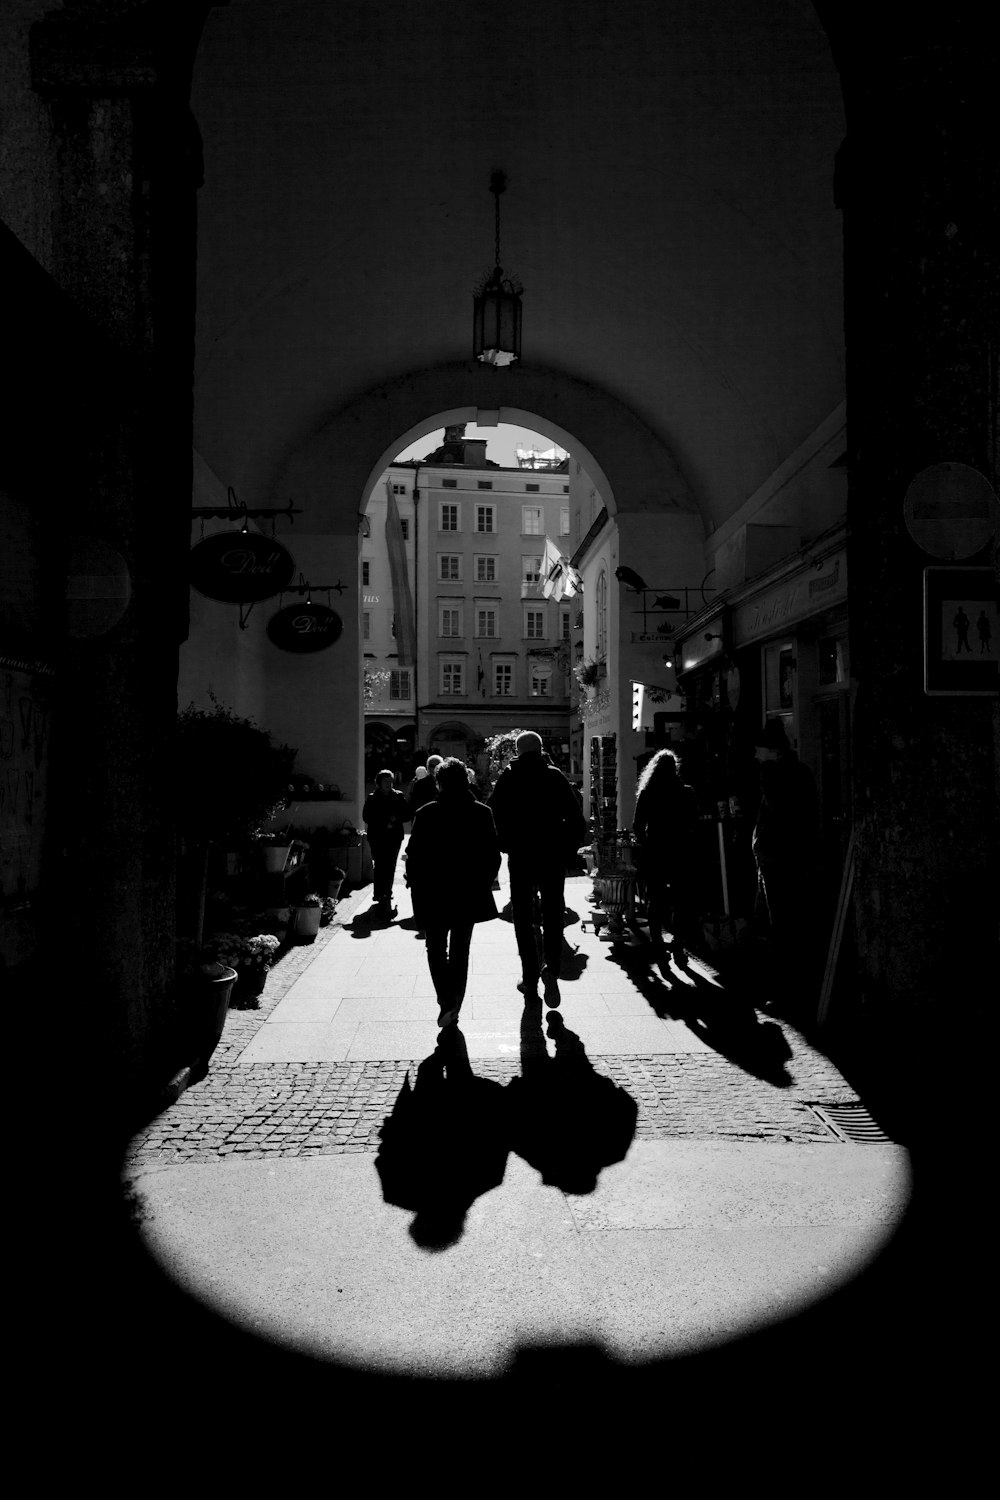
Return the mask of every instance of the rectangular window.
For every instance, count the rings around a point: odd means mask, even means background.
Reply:
[[[495,663],[494,668],[494,696],[511,696],[513,692],[513,663]]]
[[[440,691],[442,695],[455,695],[464,693],[463,675],[464,671],[464,664],[459,662],[441,662],[440,667]]]
[[[494,533],[496,529],[495,524],[495,505],[476,505],[476,533]]]
[[[394,495],[404,495],[407,493],[405,484],[392,483],[392,490]]]
[[[439,530],[445,532],[459,532],[459,507],[457,503],[439,502]]]
[[[391,700],[404,700],[411,698],[411,688],[410,684],[411,674],[409,669],[390,670],[390,679],[389,696]]]
[[[402,539],[406,542],[409,538],[409,518],[401,518],[400,522]]]
[[[370,561],[366,560],[362,562],[362,586],[370,586]]]
[[[492,481],[477,481],[477,488],[480,490],[492,490],[493,486]]]
[[[539,580],[542,561],[540,557],[522,556],[522,581],[529,584],[537,584]]]
[[[456,606],[439,606],[439,635],[443,637],[457,637],[462,636],[461,609]]]
[[[461,555],[447,554],[438,554],[439,567],[438,576],[439,581],[461,581]]]
[[[531,678],[531,696],[550,696],[550,676],[533,671]]]
[[[495,638],[497,634],[497,612],[495,608],[485,608],[479,607],[476,612],[476,633],[477,637]]]
[[[560,512],[559,535],[567,535],[570,533],[570,508],[568,505],[560,506]]]
[[[475,560],[475,578],[477,582],[495,582],[497,577],[496,568],[496,558],[491,555],[476,555]]]
[[[529,506],[522,506],[522,534],[529,535],[543,535],[543,512],[541,507]]]
[[[443,488],[450,488],[454,489],[457,488],[457,480],[452,478],[444,478],[441,483]]]
[[[371,639],[371,613],[366,611],[362,615],[363,629],[363,640],[367,641]]]
[[[525,487],[525,491],[529,493],[537,493],[541,490],[539,484],[535,483],[526,483]]]
[[[545,637],[545,611],[541,609],[527,609],[525,613],[525,637],[529,639],[541,639]]]
[[[571,632],[570,627],[570,614],[568,610],[562,610],[560,617],[560,629],[561,639],[569,641]]]

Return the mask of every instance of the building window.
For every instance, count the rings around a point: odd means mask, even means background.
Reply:
[[[544,666],[532,666],[530,680],[530,696],[546,697],[551,696],[551,668]]]
[[[527,639],[543,639],[545,635],[545,609],[526,609],[525,614],[525,629],[524,634]]]
[[[476,611],[476,637],[494,638],[497,636],[497,612],[495,608],[487,608],[479,607]]]
[[[562,610],[560,613],[560,635],[562,640],[569,640],[571,632],[570,625],[570,614],[568,610]]]
[[[567,504],[560,507],[559,535],[567,535],[570,533],[570,508]]]
[[[493,481],[477,481],[477,488],[480,490],[492,490],[493,486]]]
[[[442,488],[451,488],[453,489],[457,488],[457,480],[452,478],[446,478],[441,481]]]
[[[460,637],[462,633],[461,611],[459,607],[443,605],[439,607],[439,635],[443,637]]]
[[[459,507],[457,503],[439,502],[439,530],[445,532],[459,532]]]
[[[440,663],[440,691],[442,695],[455,695],[464,693],[464,664],[460,662],[451,662],[445,661]]]
[[[542,535],[544,530],[543,525],[543,512],[541,507],[529,506],[522,506],[522,534],[529,535]]]
[[[362,586],[370,586],[370,561],[366,560],[362,562]]]
[[[494,696],[513,696],[513,663],[508,662],[494,663]]]
[[[563,485],[562,487],[563,493],[569,494],[569,485]]]
[[[476,555],[475,560],[475,578],[477,582],[495,582],[497,577],[496,570],[496,558],[491,555]]]
[[[439,567],[438,576],[439,581],[461,581],[461,555],[449,554],[438,554]]]
[[[411,673],[409,669],[390,670],[389,696],[391,700],[404,700],[411,698]]]
[[[529,493],[538,493],[540,490],[540,485],[536,483],[526,483],[525,487],[525,491]]]
[[[522,582],[529,584],[535,584],[539,582],[542,559],[537,556],[522,556]]]
[[[365,611],[362,616],[363,632],[363,640],[368,642],[371,638],[371,616],[370,612]]]
[[[607,653],[607,574],[606,569],[601,567],[598,577],[595,592],[595,654],[598,660],[606,659]]]
[[[496,529],[495,524],[495,515],[496,507],[492,505],[476,505],[476,533],[494,533]]]
[[[409,518],[401,518],[400,522],[402,539],[406,542],[409,538]]]
[[[405,484],[392,483],[392,490],[394,495],[404,495],[407,493]]]

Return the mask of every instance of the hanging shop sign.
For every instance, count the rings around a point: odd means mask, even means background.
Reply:
[[[227,531],[213,534],[196,543],[190,554],[190,579],[192,586],[205,596],[218,602],[244,604],[263,600],[281,593],[291,581],[295,567],[293,557],[280,542],[256,532]]]
[[[819,613],[847,599],[847,562],[844,550],[823,559],[809,569],[733,608],[734,643],[737,647],[781,631],[812,615]]]
[[[343,628],[341,617],[327,606],[309,601],[285,607],[272,616],[267,625],[268,638],[280,649],[299,654],[312,653],[332,645],[340,636]]]

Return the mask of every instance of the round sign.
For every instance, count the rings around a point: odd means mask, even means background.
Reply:
[[[248,603],[270,598],[288,586],[294,573],[293,557],[282,544],[259,533],[236,531],[214,533],[197,543],[190,551],[190,580],[193,587],[210,599],[227,603]]]
[[[961,463],[947,462],[931,466],[921,471],[911,482],[904,498],[904,520],[910,535],[922,550],[933,557],[948,561],[957,561],[975,555],[989,543],[996,530],[1000,513],[995,492],[989,482],[978,470]]]
[[[80,639],[104,635],[123,617],[130,601],[131,581],[128,566],[119,552],[98,538],[80,536],[70,540],[67,552],[66,611],[68,633],[72,638]]]
[[[267,633],[271,641],[281,649],[295,653],[308,653],[323,649],[333,644],[342,632],[342,620],[331,608],[308,601],[304,603],[297,603],[279,610],[268,622]]]

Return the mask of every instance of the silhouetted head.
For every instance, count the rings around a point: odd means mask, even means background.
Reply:
[[[641,773],[637,786],[637,794],[642,791],[653,781],[673,781],[679,777],[679,758],[671,749],[663,749],[654,754]]]
[[[383,793],[387,793],[393,789],[395,779],[394,774],[391,770],[383,769],[377,773],[375,779],[376,789]]]
[[[469,792],[469,778],[466,764],[456,757],[450,757],[442,761],[436,770],[435,779],[439,792],[444,795],[453,795],[462,791]]]
[[[426,764],[426,769],[429,775],[434,776],[437,769],[442,763],[443,759],[441,755],[435,754],[428,757]]]
[[[536,754],[541,755],[543,746],[541,737],[535,731],[525,731],[518,736],[515,742],[516,752],[518,756],[532,755]]]

